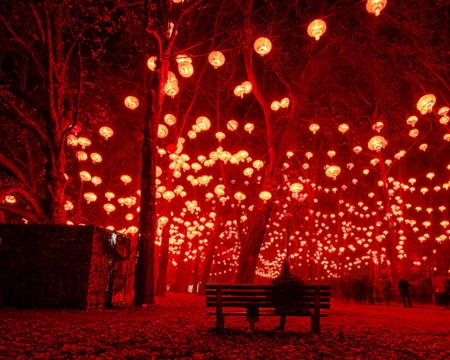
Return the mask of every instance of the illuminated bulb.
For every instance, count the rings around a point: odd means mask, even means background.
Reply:
[[[122,182],[126,185],[132,181],[132,178],[128,175],[122,175],[120,179],[121,179]]]
[[[244,126],[244,130],[248,132],[250,135],[251,133],[254,129],[254,125],[252,123],[248,123]]]
[[[269,39],[262,37],[256,40],[254,44],[254,49],[259,55],[263,56],[267,54],[271,51],[272,45]]]
[[[434,105],[436,101],[436,97],[432,94],[426,94],[419,99],[417,103],[417,109],[422,113],[420,114],[424,115],[431,112]]]
[[[326,32],[327,26],[326,28],[326,24],[323,20],[317,19],[319,20],[315,20],[310,23],[307,29],[308,35],[314,38],[318,41],[322,35]]]
[[[235,131],[238,127],[238,122],[235,120],[230,120],[229,122],[228,120],[227,126],[228,130],[233,131]]]
[[[209,54],[208,59],[210,63],[210,64],[214,66],[214,69],[216,69],[224,64],[225,60],[225,58],[223,54],[219,51],[214,51]]]
[[[387,3],[387,0],[367,0],[366,6],[366,10],[371,14],[374,14],[375,16],[379,16],[381,12],[385,7]]]
[[[134,110],[139,106],[139,102],[137,98],[133,96],[128,96],[125,100],[124,102],[126,107],[132,110]]]
[[[148,59],[147,64],[148,68],[152,71],[154,71],[156,68],[156,62],[157,58],[156,56],[152,56]]]
[[[86,171],[81,171],[80,174],[79,174],[82,181],[86,181],[87,182],[91,180],[91,175]]]
[[[349,125],[344,123],[345,124],[340,124],[338,128],[339,131],[343,134],[345,134],[349,129]]]
[[[312,132],[314,133],[312,134],[316,134],[316,133],[320,128],[321,127],[317,124],[312,124],[309,126],[309,130]]]

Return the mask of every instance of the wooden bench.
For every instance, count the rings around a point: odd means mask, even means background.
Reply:
[[[311,331],[314,333],[320,333],[320,317],[328,317],[327,313],[322,312],[323,309],[329,309],[331,293],[330,285],[304,285],[296,286],[294,291],[285,292],[279,299],[274,296],[279,292],[280,287],[276,285],[234,284],[206,284],[206,299],[207,315],[216,316],[216,331],[223,331],[225,316],[246,316],[249,314],[248,309],[252,309],[252,312],[257,311],[259,316],[279,316],[282,314],[276,311],[275,307],[280,308],[280,304],[285,308],[298,309],[296,312],[284,314],[287,316],[311,317]]]

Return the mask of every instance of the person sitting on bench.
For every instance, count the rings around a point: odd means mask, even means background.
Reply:
[[[279,276],[272,281],[272,284],[275,286],[271,294],[273,300],[275,305],[276,312],[280,314],[280,320],[279,325],[274,329],[284,331],[286,320],[286,315],[292,314],[298,311],[303,311],[302,309],[298,309],[291,304],[286,302],[286,297],[287,297],[296,291],[292,288],[298,285],[303,285],[304,281],[300,277],[293,275],[290,271],[290,265],[288,260],[284,260],[282,264],[281,272]]]

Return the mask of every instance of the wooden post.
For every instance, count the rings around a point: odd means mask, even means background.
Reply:
[[[314,299],[314,313],[311,319],[311,329],[313,333],[320,334],[320,286],[315,286]]]
[[[223,331],[224,326],[223,322],[222,309],[222,287],[218,286],[216,290],[216,330],[221,331]]]

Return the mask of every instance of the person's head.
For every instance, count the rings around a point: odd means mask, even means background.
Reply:
[[[282,273],[289,273],[290,271],[290,266],[289,261],[285,259],[284,261],[283,259],[282,266]]]

